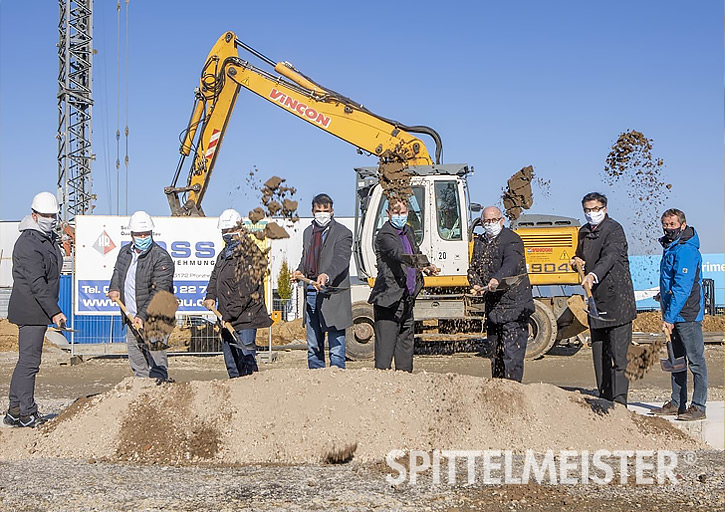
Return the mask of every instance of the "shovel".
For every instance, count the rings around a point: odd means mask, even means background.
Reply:
[[[325,292],[332,292],[341,291],[349,289],[349,287],[336,287],[324,285],[322,287],[318,286],[316,282],[303,276],[301,276],[296,279],[308,285],[314,286],[318,291]]]
[[[113,299],[119,307],[124,315],[129,321],[129,325],[131,329],[135,332],[138,338],[145,341],[143,335],[142,329],[136,328],[133,324],[134,319],[135,319],[133,315],[131,315],[123,303],[120,299]]]
[[[608,322],[613,320],[606,318],[600,315],[606,315],[606,312],[602,312],[600,313],[597,309],[596,304],[593,298],[591,290],[588,284],[584,282],[584,275],[582,267],[580,263],[576,262],[576,267],[585,292],[588,307],[585,310],[589,316],[600,321]]]
[[[667,342],[667,346],[668,358],[660,359],[661,370],[670,373],[678,373],[686,370],[687,365],[685,357],[675,358],[671,340],[671,335],[668,329],[663,329]]]
[[[236,343],[229,342],[230,345],[235,347],[242,351],[243,348],[241,342],[237,336],[236,332],[233,327],[230,323],[223,320],[222,314],[213,306],[207,308],[216,315],[219,321],[225,329],[229,332]]]
[[[56,327],[51,327],[48,329],[57,332],[71,332],[75,333],[80,331],[68,327],[65,322],[61,322],[60,326]]]
[[[498,286],[495,291],[505,291],[511,288],[518,286],[525,278],[528,274],[525,273],[517,275],[502,278]],[[472,295],[476,295],[483,294],[490,291],[486,285],[482,290],[477,292],[475,289],[471,288],[470,292]]]

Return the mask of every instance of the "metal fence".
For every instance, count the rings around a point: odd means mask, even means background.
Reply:
[[[67,341],[72,344],[73,353],[87,355],[125,353],[126,328],[120,315],[74,315],[72,300],[72,276],[68,274],[61,277],[60,302],[61,308],[68,318],[70,324],[77,332],[64,334]],[[169,352],[175,354],[221,354],[221,333],[219,324],[211,313],[201,314],[177,314],[176,325],[169,339]],[[292,299],[280,299],[275,290],[271,314],[282,321],[293,321],[302,310],[299,295],[295,294]],[[262,348],[266,348],[268,338],[258,333],[258,345]]]

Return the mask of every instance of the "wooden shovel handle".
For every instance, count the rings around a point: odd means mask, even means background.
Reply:
[[[319,292],[320,288],[317,283],[317,282],[303,276],[300,276],[296,278],[305,284],[314,286]]]
[[[213,306],[207,308],[216,315],[223,327],[236,339],[236,333],[232,325],[228,322],[223,320],[221,313]]]
[[[584,274],[583,269],[581,265],[578,261],[575,261],[575,266],[576,268],[581,281],[582,281],[582,287],[584,288],[587,299],[592,297],[592,293],[590,288],[588,284],[584,281]]]
[[[125,306],[122,301],[118,298],[112,300],[119,306],[119,307],[124,315],[125,315],[132,323],[134,319]]]

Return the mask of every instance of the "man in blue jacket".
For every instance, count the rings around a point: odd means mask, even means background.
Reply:
[[[653,410],[654,414],[663,416],[676,415],[678,420],[688,421],[705,419],[705,406],[707,395],[707,369],[704,354],[704,343],[702,329],[704,302],[702,286],[702,259],[699,249],[699,238],[694,228],[687,225],[684,212],[678,209],[667,209],[660,218],[665,236],[659,239],[664,249],[660,270],[660,297],[663,320],[662,328],[671,333],[674,357],[686,357],[689,368],[693,375],[693,394],[690,406],[686,408],[687,398],[687,370],[672,374],[671,379],[672,392],[671,399],[660,408]]]

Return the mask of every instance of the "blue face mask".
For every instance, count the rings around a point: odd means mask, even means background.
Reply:
[[[226,233],[222,235],[222,236],[224,243],[228,245],[233,242],[235,233]]]
[[[391,224],[397,229],[403,229],[407,222],[408,217],[407,214],[392,214],[390,220]]]
[[[134,247],[139,251],[143,252],[150,248],[152,244],[152,236],[147,237],[143,238],[134,237]]]

